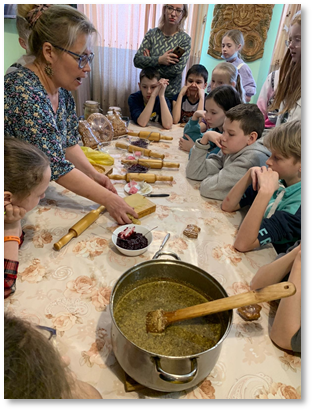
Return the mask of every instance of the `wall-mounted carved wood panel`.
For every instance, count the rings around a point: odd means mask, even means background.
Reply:
[[[250,62],[262,58],[264,51],[264,47],[272,16],[274,5],[268,4],[247,4],[233,5],[221,4],[215,6],[213,14],[209,43],[208,54],[217,59],[221,59],[221,49],[222,37],[228,30],[235,29],[240,30],[244,36],[245,44],[241,51],[241,56],[245,61]]]

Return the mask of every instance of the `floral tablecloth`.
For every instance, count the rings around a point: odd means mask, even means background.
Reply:
[[[218,362],[205,381],[187,391],[167,393],[158,392],[145,388],[137,391],[125,392],[124,373],[113,354],[110,336],[111,322],[108,304],[112,287],[120,276],[129,268],[138,263],[151,259],[168,231],[171,235],[165,249],[177,253],[182,260],[202,268],[216,278],[230,295],[248,291],[250,281],[259,267],[274,260],[276,253],[271,246],[247,253],[239,253],[232,246],[243,212],[225,213],[220,210],[220,201],[201,198],[199,191],[200,183],[186,179],[185,168],[189,154],[178,149],[178,140],[184,130],[179,126],[174,126],[170,132],[151,126],[144,130],[157,131],[173,137],[172,141],[152,142],[148,148],[165,154],[165,160],[179,162],[180,169],[154,169],[151,173],[173,175],[173,182],[157,182],[153,184],[153,193],[170,193],[170,197],[150,199],[157,205],[156,212],[142,219],[142,224],[150,228],[158,226],[153,232],[153,241],[146,254],[136,257],[127,257],[119,253],[111,241],[111,234],[118,225],[106,212],[84,232],[59,251],[53,250],[53,244],[66,234],[71,226],[98,205],[67,190],[55,183],[50,183],[45,197],[35,209],[26,215],[22,222],[26,237],[20,251],[20,263],[16,293],[5,301],[5,309],[35,323],[55,328],[57,332],[57,345],[61,354],[69,358],[71,369],[78,378],[95,386],[105,399],[167,398],[212,399],[301,398],[301,360],[275,347],[271,341],[268,333],[274,313],[274,305],[267,303],[262,304],[261,318],[253,322],[246,322],[234,311],[232,330],[223,344]],[[125,169],[119,160],[126,152],[116,149],[113,142],[108,151],[115,158],[114,173],[125,174]],[[198,239],[189,239],[182,234],[187,224],[195,224],[202,227]],[[122,197],[127,196],[123,189],[126,182],[116,181],[115,186]],[[136,131],[143,130],[135,125],[130,125],[129,129]]]

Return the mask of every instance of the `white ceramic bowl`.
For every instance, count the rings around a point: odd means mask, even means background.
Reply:
[[[129,224],[118,227],[115,231],[114,230],[112,237],[112,241],[118,250],[123,254],[127,256],[137,256],[142,254],[146,252],[153,239],[152,232],[146,233],[151,230],[141,225]],[[133,228],[131,227],[135,227],[135,232],[144,234],[147,233],[148,234],[144,236],[146,237],[148,241],[148,245],[144,248],[135,250],[130,250],[123,248],[122,248],[117,245],[117,238],[118,234],[127,228]]]

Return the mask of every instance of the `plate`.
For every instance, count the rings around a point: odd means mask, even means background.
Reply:
[[[153,189],[152,190],[152,186],[148,184],[149,188],[149,190],[147,192],[143,193],[141,192],[139,184],[136,184],[135,186],[138,190],[138,192],[137,193],[144,196],[151,193]],[[128,194],[129,194],[130,188],[127,183],[124,187],[125,192]]]

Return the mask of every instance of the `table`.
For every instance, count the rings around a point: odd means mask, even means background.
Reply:
[[[271,245],[249,253],[239,253],[232,246],[243,212],[226,213],[221,210],[219,201],[202,198],[199,192],[200,182],[187,180],[184,173],[189,154],[178,149],[178,141],[184,130],[177,124],[169,131],[151,125],[145,130],[156,131],[173,137],[173,141],[152,142],[148,148],[165,154],[165,160],[179,162],[180,169],[154,169],[153,173],[173,175],[173,182],[157,182],[153,184],[154,193],[171,193],[168,198],[151,198],[157,205],[156,212],[141,219],[143,224],[149,228],[159,227],[153,231],[153,243],[144,255],[136,257],[127,257],[119,253],[111,241],[111,235],[117,225],[107,212],[83,233],[58,252],[53,249],[53,244],[66,234],[69,228],[87,213],[98,206],[52,182],[47,189],[46,196],[34,210],[27,214],[22,223],[26,236],[20,251],[20,263],[16,293],[5,301],[5,309],[35,323],[55,328],[57,332],[57,345],[61,354],[69,357],[71,369],[78,378],[94,385],[105,399],[169,398],[212,399],[300,398],[301,378],[301,359],[277,348],[271,341],[268,334],[269,324],[274,315],[274,305],[267,303],[262,304],[261,318],[254,322],[246,322],[234,311],[233,325],[230,333],[224,342],[218,362],[205,381],[187,391],[163,393],[145,388],[139,391],[125,392],[124,374],[112,351],[110,335],[111,322],[108,304],[111,290],[117,279],[129,268],[138,263],[151,259],[168,231],[171,235],[165,249],[177,253],[181,259],[206,270],[221,283],[229,295],[241,293],[249,290],[249,283],[259,267],[274,260],[276,254]],[[124,174],[125,170],[119,159],[127,152],[116,149],[114,143],[109,149],[111,155],[115,158],[114,173]],[[202,227],[198,239],[189,239],[182,234],[187,224],[195,224]],[[125,182],[116,181],[115,186],[122,197],[127,196],[123,189]],[[128,129],[135,131],[143,130],[132,123]]]

